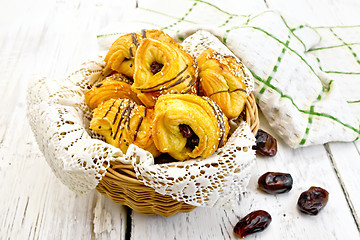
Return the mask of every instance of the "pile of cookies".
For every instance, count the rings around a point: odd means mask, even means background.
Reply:
[[[113,72],[101,82],[95,85],[85,93],[85,100],[87,104],[93,111],[93,117],[90,124],[91,129],[104,136],[107,143],[119,148],[125,153],[130,144],[134,144],[148,151],[155,157],[166,153],[176,160],[183,161],[200,157],[207,158],[227,141],[229,130],[229,120],[239,117],[243,111],[247,97],[244,66],[232,56],[221,54],[210,48],[206,50],[196,58],[187,52],[168,35],[159,30],[143,30],[138,33],[132,33],[121,36],[111,46],[105,58],[106,64]]]

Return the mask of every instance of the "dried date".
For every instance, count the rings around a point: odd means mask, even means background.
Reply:
[[[167,153],[163,153],[157,157],[154,158],[154,163],[157,164],[162,164],[167,163],[176,162],[177,160],[173,158],[168,154]]]
[[[256,146],[255,148],[256,152],[262,155],[267,156],[275,156],[277,152],[277,140],[272,136],[268,133],[260,129],[259,129],[255,137],[256,137]]]
[[[321,209],[325,207],[328,201],[328,197],[329,193],[324,189],[317,187],[312,186],[310,189],[302,193],[299,198],[297,204],[300,211],[306,214],[313,215],[317,215]]]
[[[196,146],[198,146],[200,140],[199,139],[199,138],[194,132],[191,128],[191,127],[185,124],[180,124],[179,127],[180,132],[184,138],[187,138],[186,147],[187,147],[192,150],[195,149]]]
[[[268,172],[264,174],[258,179],[258,185],[261,190],[270,194],[277,194],[289,192],[292,188],[293,182],[293,180],[290,174],[286,173],[274,172]]]
[[[243,218],[235,225],[234,230],[235,235],[240,238],[243,238],[248,235],[258,232],[263,231],[270,224],[272,219],[269,213],[265,211],[261,210],[257,210],[257,211],[252,212],[247,215]]]
[[[163,64],[156,62],[152,62],[150,66],[151,71],[154,75],[159,72],[160,72],[163,67]]]

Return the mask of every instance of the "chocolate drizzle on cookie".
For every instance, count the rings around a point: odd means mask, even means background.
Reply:
[[[164,88],[159,89],[160,91],[165,90],[167,90],[175,86],[180,84],[190,77],[188,74],[186,77],[180,77],[179,80],[178,78],[176,82]]]
[[[130,46],[129,51],[130,55],[130,59],[134,58],[133,51],[132,53],[132,48]]]
[[[139,118],[139,122],[134,135],[134,141],[136,140],[138,132],[142,123],[144,117],[146,117],[147,108],[144,108],[144,112],[143,116],[140,116]]]
[[[105,114],[102,118],[105,118],[111,110],[111,109],[114,105],[116,101],[115,99],[112,104],[109,108]]]
[[[124,101],[125,100],[122,100],[118,107],[117,111],[115,115],[115,117],[112,123],[112,124],[116,124],[115,123],[117,119],[117,117],[120,111],[122,105]]]
[[[169,89],[171,87],[163,87],[163,85],[175,80],[180,76],[181,76],[181,74],[185,72],[188,67],[188,65],[186,65],[184,69],[179,72],[176,76],[170,79],[160,83],[154,86],[147,88],[136,88],[142,92],[146,93],[147,92],[156,92]],[[177,80],[178,83],[174,85],[170,86],[172,87],[181,83],[182,81]],[[160,87],[159,89],[155,89],[158,87]],[[184,80],[185,82],[185,79]]]
[[[246,93],[247,91],[246,90],[241,88],[239,88],[235,89],[228,92],[230,93],[238,91],[241,91]]]
[[[193,80],[189,82],[188,86],[187,84],[188,89],[185,91],[181,93],[184,94],[185,94],[191,91],[192,87],[197,83],[197,78],[193,78]]]
[[[143,39],[148,37],[146,35],[146,30],[144,29],[141,30],[142,34],[142,37]]]
[[[207,102],[211,107],[212,108],[215,115],[218,121],[218,123],[220,130],[220,137],[219,141],[218,148],[222,146],[225,138],[225,124],[224,117],[225,117],[222,112],[218,105],[212,100],[208,98],[204,97],[202,98],[207,101]]]
[[[134,108],[134,106],[130,106],[130,103],[125,110],[126,110],[126,113],[122,116],[125,116],[124,125],[127,123],[127,125],[126,125],[128,130],[130,130],[130,114],[131,112]]]
[[[239,89],[230,90],[232,91],[228,90],[224,90],[215,92],[209,95],[209,97],[210,97],[216,94],[225,92],[228,93],[233,93],[234,92],[241,91],[246,93],[246,90],[241,88],[237,88]]]
[[[120,129],[121,130],[126,126],[129,131],[130,129],[130,116],[132,111],[136,106],[137,105],[133,102],[127,99],[124,99],[119,105],[119,111],[115,114],[118,114],[120,110],[120,107],[124,101],[124,100],[126,101],[125,104],[127,104],[126,106],[121,113],[121,118],[120,116],[119,122],[117,126],[117,129],[113,137],[115,140],[118,133]],[[120,142],[122,134],[122,131],[119,137],[119,142]],[[116,119],[115,117],[113,124],[114,124]]]
[[[131,33],[132,40],[133,44],[137,47],[139,46],[139,40],[138,42],[137,34],[135,33]]]

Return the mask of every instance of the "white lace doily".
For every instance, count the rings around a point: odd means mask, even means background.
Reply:
[[[28,87],[27,104],[27,113],[30,124],[40,149],[43,153],[49,165],[57,177],[67,186],[72,190],[76,192],[83,193],[95,188],[104,174],[105,169],[104,165],[111,159],[123,160],[123,153],[118,149],[98,139],[90,137],[88,127],[91,116],[91,112],[84,101],[84,93],[86,90],[86,86],[92,84],[100,78],[105,65],[101,57],[93,61],[90,61],[82,65],[81,69],[75,72],[65,79],[60,79],[56,80],[45,78],[34,78],[30,83]]]
[[[151,154],[133,145],[128,150],[127,154],[132,161],[138,178],[147,186],[154,188],[159,193],[165,195],[170,195],[175,199],[195,206],[218,207],[222,207],[231,208],[236,201],[239,194],[244,191],[250,178],[251,168],[254,163],[254,151],[252,147],[254,143],[254,136],[251,131],[246,122],[242,121],[238,127],[224,146],[206,159],[199,159],[182,162],[177,162],[157,165],[152,163],[154,160]]]
[[[224,206],[231,207],[232,202],[240,192],[244,191],[250,176],[250,171],[255,159],[255,153],[252,149],[256,139],[245,122],[241,122],[238,128],[232,135],[227,144],[207,159],[200,159],[182,162],[154,165],[154,160],[150,153],[131,144],[126,155],[116,148],[103,141],[101,137],[89,129],[89,123],[91,119],[91,111],[84,102],[84,92],[106,76],[105,62],[99,57],[91,61],[84,63],[80,69],[64,79],[58,79],[36,78],[32,80],[28,88],[27,102],[28,106],[28,117],[40,149],[43,153],[48,163],[58,178],[73,191],[83,193],[95,188],[105,173],[105,167],[109,161],[117,161],[134,166],[137,177],[147,186],[154,188],[156,192],[171,196],[175,199],[196,206]]]

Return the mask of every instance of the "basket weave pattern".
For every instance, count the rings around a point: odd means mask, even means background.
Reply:
[[[183,202],[174,200],[171,196],[168,196],[157,193],[154,189],[146,186],[136,178],[133,166],[129,164],[128,165],[116,162],[111,162],[110,165],[102,179],[97,186],[97,190],[102,194],[110,198],[115,202],[129,207],[138,213],[147,214],[156,214],[168,217],[180,212],[189,212],[196,207]],[[245,114],[244,119],[249,125],[251,130],[255,135],[259,127],[258,111],[254,95],[251,93],[248,98],[245,105]]]

